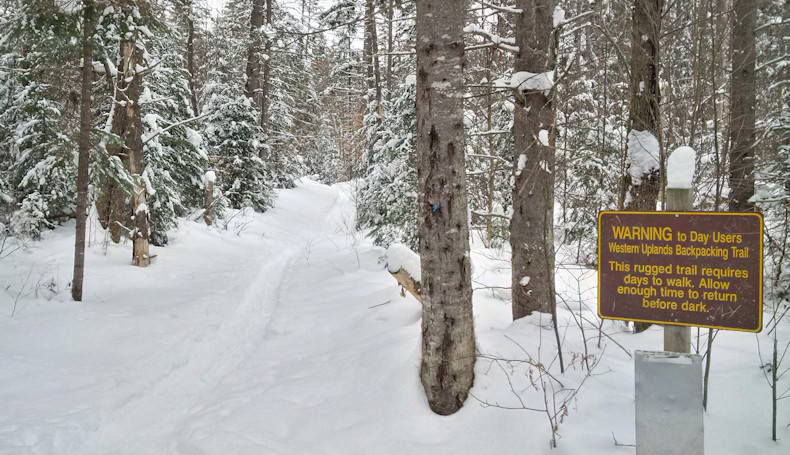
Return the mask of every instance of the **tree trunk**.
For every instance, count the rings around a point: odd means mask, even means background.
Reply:
[[[464,17],[464,2],[460,0],[425,0],[417,3],[416,37],[417,63],[417,138],[419,197],[419,250],[422,268],[421,293],[423,301],[421,378],[431,409],[438,414],[449,415],[461,408],[473,383],[475,357],[467,211],[463,109],[463,71],[465,63],[463,35]]]
[[[660,49],[659,45],[663,0],[635,0],[634,4],[631,43],[632,47],[631,66],[629,125],[629,140],[632,133],[645,132],[652,134],[660,145],[660,110],[659,65]],[[646,211],[655,211],[661,187],[662,179],[661,171],[663,160],[659,155],[654,166],[642,174],[638,182],[634,181],[630,175],[626,175],[631,199],[625,210]],[[632,154],[633,150],[629,147],[629,165],[634,167],[635,158]]]
[[[149,246],[148,212],[146,202],[146,186],[143,180],[143,156],[142,123],[139,100],[142,90],[142,76],[136,69],[143,64],[143,51],[135,40],[123,40],[121,46],[122,65],[119,69],[117,84],[118,88],[117,105],[115,109],[112,125],[112,132],[124,140],[123,150],[119,153],[126,158],[129,171],[135,177],[135,187],[132,195],[131,218],[133,223],[131,237],[133,244],[133,261],[136,266],[146,266],[150,263]]]
[[[91,119],[92,65],[93,50],[92,45],[92,37],[95,27],[94,10],[95,6],[93,0],[84,0],[84,17],[82,42],[83,56],[80,108],[80,121],[77,184],[75,250],[72,289],[72,297],[74,301],[81,301],[83,290],[84,264],[89,172]]]
[[[258,108],[262,109],[261,67],[262,37],[262,29],[264,17],[264,0],[253,0],[251,13],[250,38],[245,72],[246,76],[245,89],[245,96],[251,99]]]
[[[554,148],[554,108],[551,90],[519,89],[515,90],[515,102],[513,130],[515,155],[514,163],[513,214],[510,225],[510,240],[512,252],[512,312],[514,320],[528,315],[535,311],[552,313],[555,305],[554,278],[553,218],[555,153]],[[514,65],[514,73],[525,71],[538,74],[553,71],[555,63],[552,48],[552,20],[555,2],[550,0],[518,0],[515,6],[523,11],[517,16],[516,33],[516,44],[519,48]]]
[[[755,72],[755,33],[757,6],[755,0],[734,0],[733,5],[734,16],[732,38],[732,50],[731,109],[731,134],[729,178],[730,187],[729,198],[729,211],[753,211],[753,204],[748,201],[754,193],[754,179],[755,115],[756,95]]]
[[[663,159],[660,152],[660,109],[659,68],[660,49],[659,45],[663,0],[634,0],[631,43],[632,47],[631,66],[628,157],[630,172],[624,176],[631,200],[624,206],[627,211],[655,211],[662,184]],[[655,162],[645,166],[645,160],[636,149],[643,146],[647,149],[659,148],[658,154],[654,152]],[[636,333],[646,330],[651,324],[635,322]],[[631,176],[635,173],[632,168],[639,163],[644,172],[640,172],[636,182]],[[650,134],[656,141],[652,146],[644,136]]]
[[[264,50],[266,57],[263,63],[263,78],[261,98],[260,100],[261,118],[260,123],[265,135],[269,133],[269,110],[271,102],[270,98],[271,88],[271,41],[267,36],[265,43]],[[266,22],[267,28],[271,27],[273,16],[273,9],[272,0],[266,0]]]
[[[387,102],[392,101],[393,83],[393,64],[394,38],[393,36],[394,26],[393,22],[395,6],[395,0],[387,0],[387,60],[385,77],[387,90],[386,97]]]
[[[187,22],[187,70],[189,75],[190,102],[193,112],[193,116],[199,115],[199,108],[197,98],[197,94],[196,77],[194,40],[195,36],[195,31],[192,5],[190,3],[186,12],[187,16],[186,20]]]
[[[368,87],[368,95],[375,92],[376,111],[379,115],[379,121],[381,120],[382,108],[382,99],[379,63],[378,53],[377,34],[375,19],[375,9],[374,0],[366,0],[365,23],[364,62],[366,69],[366,76]]]

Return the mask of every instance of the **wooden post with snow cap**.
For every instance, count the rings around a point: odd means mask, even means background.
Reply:
[[[693,211],[693,200],[692,183],[695,167],[696,151],[690,147],[684,146],[677,149],[668,157],[667,170],[666,211]],[[664,352],[691,353],[691,337],[690,326],[681,326],[665,325],[664,330]]]

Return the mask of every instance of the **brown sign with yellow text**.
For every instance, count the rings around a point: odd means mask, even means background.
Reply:
[[[673,212],[600,212],[598,223],[598,243],[599,314],[602,318],[705,327],[754,332],[762,330],[762,216],[755,213]]]

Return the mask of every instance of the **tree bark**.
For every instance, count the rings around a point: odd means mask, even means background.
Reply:
[[[661,136],[660,129],[660,102],[659,73],[661,14],[664,0],[634,0],[631,43],[632,47],[631,64],[629,127],[629,140],[633,132],[648,132],[656,138],[660,147]],[[624,177],[630,196],[630,201],[624,206],[627,211],[655,211],[662,185],[663,159],[659,151],[658,161],[655,167],[643,173],[639,182],[633,182],[629,172]],[[634,326],[637,333],[645,330],[652,324],[636,322]],[[629,150],[629,166],[633,166],[634,162]]]
[[[196,75],[194,42],[195,38],[195,30],[192,5],[191,2],[187,4],[186,14],[187,32],[187,44],[186,48],[187,54],[187,70],[189,74],[190,103],[193,111],[193,116],[199,116],[199,109],[197,97]]]
[[[393,34],[394,30],[394,26],[393,22],[395,6],[395,0],[387,0],[387,60],[385,78],[387,91],[386,96],[386,101],[389,102],[392,100],[393,84],[393,57],[392,53],[394,50],[394,39]]]
[[[378,42],[375,18],[375,9],[374,0],[366,0],[365,20],[364,51],[364,63],[366,67],[366,76],[368,87],[368,95],[375,92],[376,110],[380,119],[382,112],[382,103],[381,80],[379,65],[378,50]]]
[[[253,0],[251,13],[250,40],[248,50],[248,56],[245,71],[246,76],[245,89],[245,96],[251,99],[258,108],[262,108],[261,68],[262,36],[261,30],[263,25],[264,15],[264,0]]]
[[[550,90],[517,90],[515,94],[514,122],[512,127],[515,154],[514,161],[513,214],[510,224],[510,241],[512,252],[512,312],[514,320],[528,315],[535,311],[553,313],[555,305],[553,225],[554,201],[555,137],[553,96]],[[552,47],[552,30],[554,6],[555,2],[550,0],[518,0],[515,6],[523,11],[517,16],[516,33],[516,44],[519,48],[514,65],[514,72],[526,71],[537,74],[553,71],[555,63]]]
[[[93,51],[92,38],[95,28],[95,3],[91,0],[85,0],[82,44],[83,52],[83,59],[80,106],[80,119],[77,185],[75,248],[72,290],[72,297],[74,301],[82,301],[84,270],[84,261],[88,192],[91,121],[92,64]]]
[[[265,42],[264,49],[266,57],[263,63],[263,78],[261,98],[260,100],[261,118],[260,123],[265,135],[269,133],[269,111],[271,103],[270,97],[271,89],[271,40],[267,37]],[[273,7],[272,0],[266,0],[266,22],[267,28],[271,28],[273,17]],[[261,154],[265,153],[263,148]]]
[[[122,138],[124,142],[122,149],[118,154],[126,157],[128,169],[132,175],[136,176],[134,191],[132,195],[131,218],[133,224],[132,231],[130,236],[133,242],[133,261],[136,266],[146,266],[150,264],[149,245],[148,212],[146,202],[146,186],[143,180],[143,156],[142,123],[139,100],[142,90],[142,76],[136,67],[143,65],[143,51],[136,40],[125,40],[120,43],[122,64],[119,70],[117,83],[118,91],[112,126],[112,133]]]
[[[755,34],[757,7],[755,0],[733,0],[734,16],[732,38],[732,76],[730,89],[731,95],[731,143],[729,151],[730,164],[729,169],[729,181],[730,191],[728,197],[730,211],[742,212],[755,210],[753,204],[748,201],[754,193],[754,149],[756,140],[755,129],[756,84],[755,75],[755,57],[756,53]]]
[[[631,43],[632,47],[631,66],[629,125],[629,132],[646,131],[650,133],[660,142],[660,108],[659,67],[660,49],[659,45],[663,0],[634,0]],[[662,183],[663,158],[659,156],[658,162],[654,169],[642,175],[640,182],[632,182],[630,175],[626,175],[627,185],[632,199],[626,206],[626,210],[643,211],[655,211]]]
[[[431,409],[438,414],[448,415],[457,411],[463,404],[473,383],[475,357],[467,211],[463,109],[463,72],[465,64],[463,35],[464,17],[464,2],[460,0],[421,0],[417,5],[416,35],[417,67],[417,138],[419,197],[419,250],[422,268],[421,293],[423,301],[421,378]]]

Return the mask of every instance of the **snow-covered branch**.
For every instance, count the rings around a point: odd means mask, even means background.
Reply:
[[[477,0],[477,3],[479,3],[483,6],[500,12],[516,14],[520,14],[524,11],[522,9],[516,8],[513,6],[500,6],[494,5],[482,0]]]
[[[163,133],[168,131],[173,128],[193,122],[201,120],[210,116],[212,114],[208,113],[202,115],[184,120],[183,121],[177,122],[157,131],[143,140],[143,144],[147,143],[154,138]]]
[[[500,49],[515,53],[519,53],[519,48],[515,44],[515,38],[504,38],[489,32],[474,24],[470,24],[463,29],[464,33],[480,36],[488,41],[487,47],[496,47]],[[475,46],[470,46],[467,50],[481,47]]]

